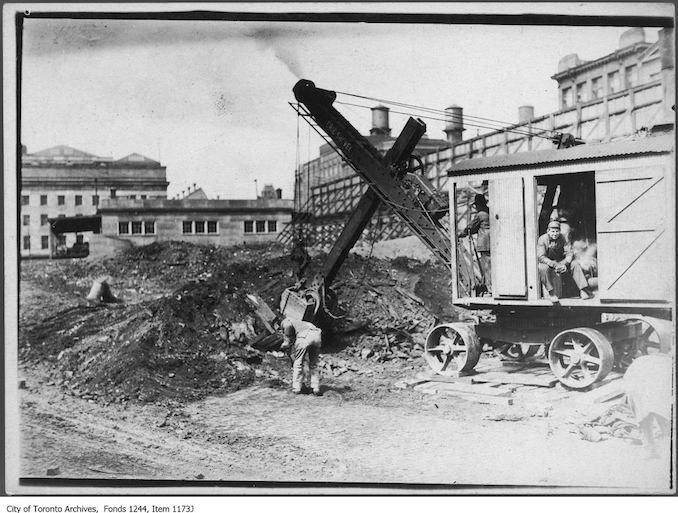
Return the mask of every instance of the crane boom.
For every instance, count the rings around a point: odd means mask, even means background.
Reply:
[[[315,122],[333,141],[336,149],[368,184],[375,195],[395,213],[422,241],[435,255],[448,265],[451,261],[451,241],[449,232],[439,221],[445,210],[433,193],[434,189],[425,177],[406,172],[410,157],[427,126],[419,119],[409,118],[402,132],[386,155],[382,156],[332,105],[336,97],[336,93],[315,87],[312,81],[300,80],[293,89],[296,99],[304,105]],[[349,222],[345,229],[351,227]]]
[[[330,285],[349,252],[380,205],[386,204],[446,266],[451,266],[451,235],[440,220],[448,210],[426,177],[413,173],[413,152],[417,144],[426,131],[426,124],[419,119],[409,118],[401,133],[384,156],[332,106],[336,98],[335,92],[318,88],[310,80],[299,80],[293,89],[294,95],[307,113],[330,139],[334,148],[341,156],[369,186],[366,192],[352,213],[326,259],[320,276],[316,278],[311,288],[306,290],[286,289],[281,300],[281,311],[288,316],[293,312],[308,321],[315,317],[324,301],[324,292]]]

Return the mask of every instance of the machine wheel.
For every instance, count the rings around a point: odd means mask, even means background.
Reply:
[[[517,361],[521,361],[534,356],[539,352],[540,346],[531,344],[506,344],[498,348],[501,355],[511,360]]]
[[[554,375],[566,386],[577,389],[582,389],[605,378],[614,365],[614,354],[611,344],[603,334],[594,329],[585,327],[563,331],[554,338],[550,345],[548,356],[550,367]]]
[[[615,345],[615,353],[616,359],[615,366],[618,371],[625,371],[636,358],[646,355],[670,351],[671,331],[671,323],[665,320],[649,317],[636,317],[628,320],[641,323],[641,333],[637,338],[619,343]]]
[[[481,349],[481,345],[472,325],[461,323],[452,323],[437,326],[427,335],[424,351],[424,357],[432,370],[441,375],[451,375],[472,370],[479,360]]]

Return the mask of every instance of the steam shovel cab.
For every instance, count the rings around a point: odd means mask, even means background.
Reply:
[[[453,304],[480,313],[483,321],[472,323],[453,323],[436,326],[426,338],[425,357],[431,368],[442,375],[470,371],[476,364],[484,344],[504,348],[507,355],[519,359],[535,354],[540,346],[546,344],[551,371],[566,386],[581,389],[603,379],[614,368],[623,371],[635,357],[649,352],[670,350],[674,336],[675,272],[675,178],[674,132],[639,139],[472,159],[455,164],[448,173],[452,232],[462,232],[470,221],[469,206],[475,194],[484,193],[488,199],[490,223],[490,271],[484,277],[471,237],[452,238]],[[577,258],[581,260],[593,298],[581,299],[578,287],[564,275],[556,303],[551,301],[540,280],[536,242],[553,219],[560,219]]]

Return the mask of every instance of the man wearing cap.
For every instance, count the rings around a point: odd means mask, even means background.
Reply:
[[[559,221],[551,221],[548,225],[547,232],[539,237],[537,244],[537,253],[540,282],[546,290],[551,301],[555,302],[559,300],[556,290],[562,291],[562,275],[569,270],[571,275],[580,291],[580,298],[589,299],[593,297],[586,278],[579,264],[574,258],[571,246],[561,233]]]
[[[474,198],[473,206],[476,212],[471,222],[468,227],[458,233],[458,238],[473,234],[477,234],[477,239],[475,244],[479,257],[480,263],[485,280],[486,286],[491,289],[490,281],[491,277],[490,240],[490,231],[489,210],[484,194],[476,194]]]

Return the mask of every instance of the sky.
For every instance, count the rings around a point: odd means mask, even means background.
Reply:
[[[26,19],[23,34],[21,140],[31,153],[62,144],[97,155],[118,158],[137,152],[166,165],[170,198],[196,183],[211,198],[252,198],[267,183],[283,189],[283,197],[292,199],[295,165],[316,156],[321,141],[288,104],[295,101],[291,90],[299,78],[310,79],[321,88],[438,109],[454,104],[464,107],[464,114],[515,123],[520,105],[533,105],[537,116],[557,110],[557,86],[550,77],[556,72],[559,59],[572,52],[589,61],[616,50],[624,27],[571,27],[261,22],[148,20]],[[667,5],[643,4],[572,4],[566,4],[565,12],[614,14],[667,15]],[[336,106],[363,133],[369,132],[371,116],[368,108]],[[429,138],[444,138],[442,122],[427,121]],[[407,117],[391,114],[392,133],[397,136]],[[481,12],[504,12],[494,4],[473,4]],[[656,41],[657,29],[646,29],[646,41]],[[476,129],[469,127],[464,136],[476,136]],[[361,100],[365,107],[377,105],[377,101]],[[301,4],[301,9],[310,10],[314,4]],[[351,103],[359,100],[340,96]]]

